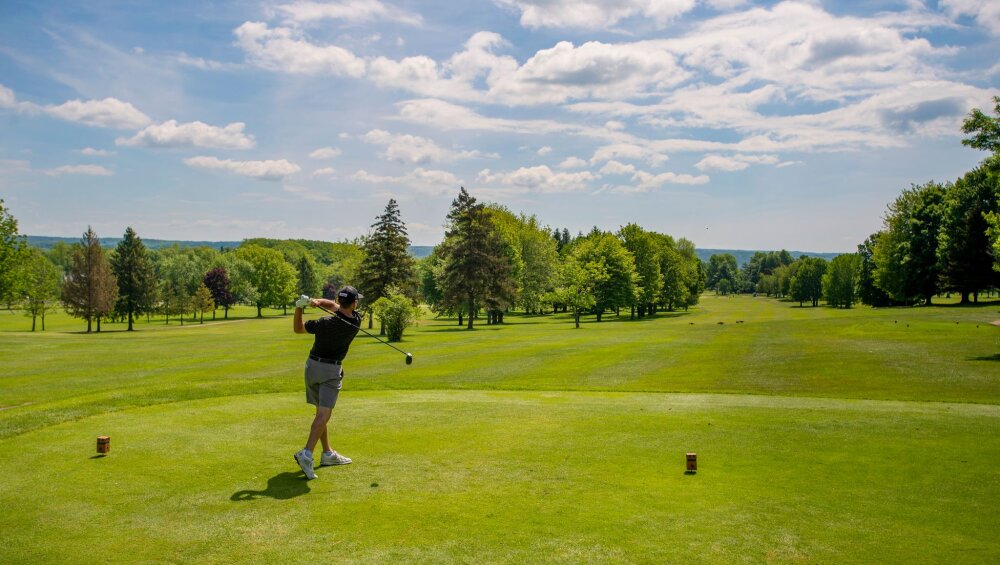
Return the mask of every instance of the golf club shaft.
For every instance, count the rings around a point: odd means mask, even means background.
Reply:
[[[387,342],[380,339],[376,336],[368,332],[359,326],[356,328],[367,335],[405,355],[409,355],[408,353],[398,348]],[[331,315],[332,317],[341,321],[346,324],[353,325],[346,321],[340,318],[333,312],[321,306],[316,305],[316,307]]]

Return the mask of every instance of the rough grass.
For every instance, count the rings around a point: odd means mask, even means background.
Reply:
[[[31,320],[0,311],[0,506],[0,562],[304,562],[322,558],[361,562],[992,562],[1000,559],[1000,478],[1000,328],[988,324],[1000,317],[1000,303],[881,310],[808,308],[764,298],[705,296],[698,309],[641,320],[609,317],[574,330],[570,317],[509,315],[507,325],[464,331],[452,320],[423,319],[399,346],[414,353],[414,365],[404,366],[402,355],[361,335],[352,348],[341,402],[335,412],[335,446],[356,461],[351,466],[320,469],[320,480],[305,482],[290,458],[303,440],[310,409],[304,404],[300,374],[309,339],[291,334],[291,320],[275,311],[256,321],[249,309],[233,312],[236,321],[210,324],[140,323],[137,332],[78,333],[83,324],[59,314],[49,319],[46,333],[24,333]],[[112,435],[112,455],[92,459],[96,435]],[[698,451],[699,474],[684,475],[684,452]]]

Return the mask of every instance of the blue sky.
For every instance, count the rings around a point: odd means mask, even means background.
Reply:
[[[972,107],[992,108],[991,96],[1000,94],[1000,1],[984,0],[829,2],[812,1],[672,0],[317,1],[27,2],[7,0],[0,5],[0,194],[27,234],[76,236],[91,224],[101,236],[118,236],[130,225],[145,238],[230,240],[263,237],[339,240],[363,235],[391,197],[397,199],[415,245],[439,243],[447,208],[461,185],[477,197],[537,216],[542,223],[576,232],[631,223],[693,240],[701,248],[850,250],[879,227],[886,204],[912,183],[955,179],[984,156],[960,145],[960,122]]]

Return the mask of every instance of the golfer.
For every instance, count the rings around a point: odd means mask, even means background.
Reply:
[[[352,460],[332,450],[328,437],[327,425],[341,389],[343,374],[342,364],[351,343],[358,332],[362,321],[361,317],[355,310],[362,296],[352,286],[346,286],[338,292],[338,300],[300,298],[296,303],[293,322],[294,333],[308,333],[314,335],[314,342],[305,366],[306,401],[317,407],[305,448],[293,455],[308,480],[315,479],[313,452],[318,440],[322,442],[323,450],[320,466],[350,464]],[[306,305],[319,306],[331,311],[333,315],[320,318],[303,323],[302,318],[303,309]]]

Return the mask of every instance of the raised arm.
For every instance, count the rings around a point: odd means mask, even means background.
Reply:
[[[307,333],[304,327],[303,321],[302,319],[303,309],[297,307],[294,312],[293,319],[293,331],[298,334]]]

